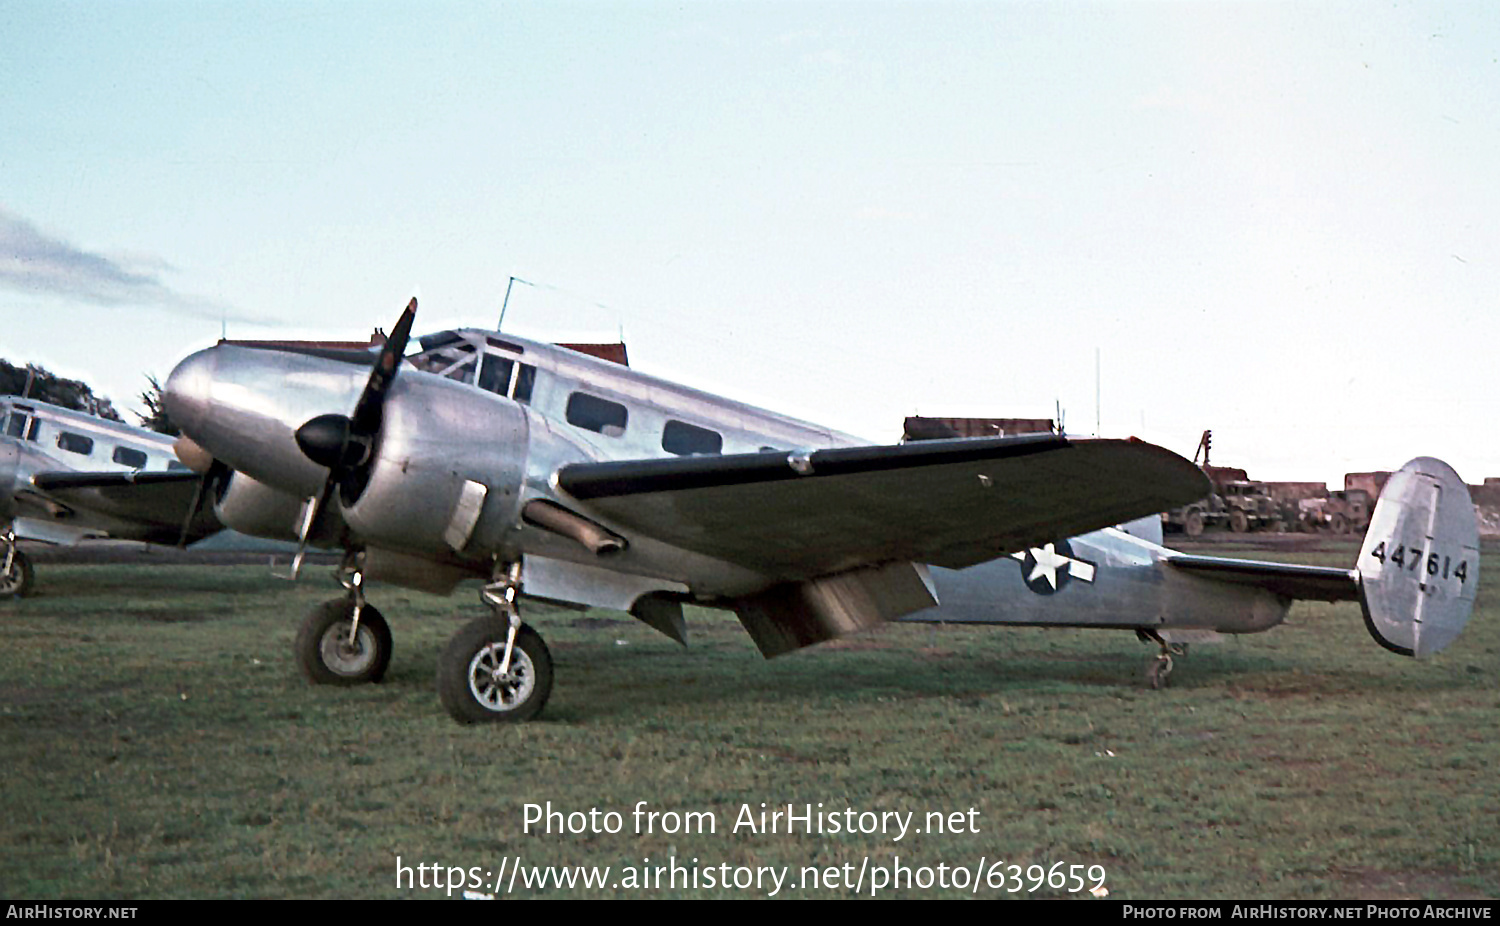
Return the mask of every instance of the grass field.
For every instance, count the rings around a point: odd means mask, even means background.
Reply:
[[[611,866],[616,884],[627,866],[697,863],[700,888],[523,889],[518,896],[759,896],[767,890],[703,889],[702,872],[722,865],[787,866],[875,866],[1072,865],[1103,865],[1111,899],[1500,898],[1500,602],[1490,580],[1467,631],[1449,651],[1421,664],[1386,652],[1368,638],[1355,605],[1297,604],[1286,627],[1193,650],[1164,692],[1143,691],[1139,675],[1149,649],[1124,632],[900,626],[765,662],[731,616],[691,611],[689,650],[618,614],[531,610],[556,659],[556,689],[540,721],[522,726],[458,727],[440,709],[433,689],[435,658],[449,634],[482,610],[470,588],[447,600],[378,586],[370,595],[395,630],[395,659],[384,684],[357,689],[310,688],[298,676],[289,648],[303,614],[338,591],[323,569],[289,585],[257,566],[39,564],[37,597],[0,606],[0,738],[5,776],[0,798],[0,896],[32,898],[446,897],[444,890],[397,887],[397,861],[497,872],[503,864]],[[730,832],[742,806],[762,804],[876,812],[976,811],[977,832],[818,835]],[[620,811],[621,833],[523,833],[523,804],[551,802],[560,811]],[[642,800],[650,810],[713,813],[716,833],[636,834],[630,811]],[[1304,562],[1350,564],[1353,546],[1292,556]],[[850,887],[784,888],[780,897],[848,896]],[[970,892],[910,886],[882,896],[943,896]],[[1053,888],[1016,895],[980,886],[978,896],[1066,896]]]

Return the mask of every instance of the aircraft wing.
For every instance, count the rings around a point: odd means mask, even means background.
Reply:
[[[1220,582],[1264,588],[1286,598],[1331,601],[1360,600],[1360,582],[1356,571],[1348,569],[1180,554],[1174,554],[1166,560],[1172,567]]]
[[[135,529],[129,531],[130,536],[162,543],[177,543],[183,522],[198,497],[201,476],[189,471],[145,472],[101,472],[59,471],[36,473],[29,480],[51,503],[130,523]],[[189,534],[189,540],[196,540],[223,529],[208,506],[204,506],[194,518]],[[110,534],[123,533],[112,529]]]
[[[1195,465],[1168,450],[1136,440],[1072,440],[1052,434],[920,441],[897,445],[573,464],[558,470],[557,485],[620,527],[789,580],[818,576],[877,563],[908,561],[961,569],[1018,550],[1180,506],[1207,495],[1210,482]]]

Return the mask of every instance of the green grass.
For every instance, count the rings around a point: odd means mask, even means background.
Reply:
[[[262,566],[40,565],[38,597],[0,605],[1,896],[40,898],[268,897],[444,897],[444,891],[396,889],[396,862],[496,869],[504,857],[532,865],[653,865],[696,857],[702,866],[892,863],[926,866],[988,863],[1104,865],[1112,899],[1500,897],[1500,689],[1500,602],[1483,584],[1474,621],[1451,650],[1421,664],[1387,653],[1367,637],[1356,606],[1298,604],[1283,628],[1192,650],[1164,692],[1142,690],[1139,674],[1149,650],[1126,632],[898,626],[765,662],[730,615],[691,611],[688,651],[619,614],[531,610],[556,659],[556,689],[538,723],[460,728],[440,710],[433,687],[434,663],[447,636],[482,610],[471,588],[445,600],[385,587],[370,593],[395,630],[395,659],[384,684],[356,689],[311,688],[300,679],[289,649],[302,615],[338,589],[318,572],[294,585],[270,578]],[[739,807],[766,803],[917,812],[978,810],[978,833],[887,835],[730,834]],[[620,835],[523,833],[522,805],[549,801],[561,811],[619,810],[626,824]],[[628,811],[640,800],[659,811],[713,811],[717,834],[635,834]],[[590,896],[750,895],[759,892],[618,889]],[[1346,564],[1353,549],[1292,558]],[[782,896],[844,896],[849,889],[807,889]],[[888,896],[942,896],[945,891],[909,888]]]

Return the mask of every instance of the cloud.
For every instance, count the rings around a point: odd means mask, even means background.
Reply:
[[[179,292],[163,282],[160,274],[173,268],[160,258],[138,255],[125,258],[113,258],[84,250],[42,231],[31,222],[0,207],[0,287],[108,306],[134,305],[160,308],[177,314],[198,318],[260,324],[279,324],[279,319],[250,316],[207,298]]]

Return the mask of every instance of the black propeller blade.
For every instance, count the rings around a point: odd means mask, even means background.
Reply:
[[[320,494],[298,524],[299,549],[292,566],[293,578],[299,569],[312,529],[336,488],[344,505],[352,505],[364,490],[382,425],[384,404],[407,347],[418,301],[413,297],[385,342],[351,416],[333,413],[316,416],[304,423],[294,434],[298,446],[310,460],[329,469],[329,477]]]
[[[182,549],[186,547],[194,523],[203,509],[207,500],[220,489],[233,472],[228,466],[216,459],[212,459],[207,470],[203,472],[196,486],[194,495],[183,522],[177,546]]]

